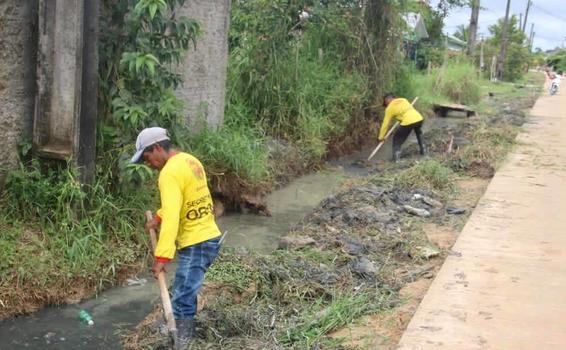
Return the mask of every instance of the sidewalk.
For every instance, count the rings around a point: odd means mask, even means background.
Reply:
[[[448,349],[452,350],[469,349],[566,349],[566,89],[562,89],[557,96],[541,96],[531,112],[531,118],[518,138],[519,144],[496,174],[462,232],[448,257],[412,319],[399,344],[399,349]]]

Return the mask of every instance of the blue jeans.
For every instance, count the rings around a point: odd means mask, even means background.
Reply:
[[[220,248],[219,237],[190,246],[178,250],[178,265],[176,270],[173,288],[173,297],[172,301],[173,311],[175,319],[192,319],[196,315],[197,309],[197,296],[203,282],[205,273],[218,254]]]

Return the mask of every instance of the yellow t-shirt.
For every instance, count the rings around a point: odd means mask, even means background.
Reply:
[[[169,158],[160,172],[158,182],[161,200],[161,207],[157,214],[161,222],[161,226],[159,238],[155,252],[155,257],[159,260],[171,260],[174,256],[176,247],[180,249],[192,245],[220,236],[220,232],[215,222],[212,198],[208,186],[205,171],[199,160],[190,154],[181,152]]]
[[[401,98],[396,98],[391,101],[387,107],[385,111],[385,116],[379,132],[379,140],[383,140],[388,130],[390,122],[393,117],[399,121],[401,126],[405,126],[413,124],[421,121],[425,118],[415,109],[413,107],[407,99]]]

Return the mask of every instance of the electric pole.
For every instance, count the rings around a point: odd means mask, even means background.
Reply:
[[[511,0],[507,0],[506,13],[504,21],[503,26],[501,41],[501,46],[497,64],[497,73],[496,75],[498,80],[502,80],[503,77],[504,61],[506,57],[506,53],[508,41],[509,18],[510,6]]]
[[[468,48],[467,52],[469,56],[472,56],[474,53],[476,41],[477,30],[479,13],[480,5],[480,0],[471,0],[471,6],[472,10],[471,14],[469,30],[468,39]]]
[[[530,7],[532,4],[532,0],[527,0],[527,5],[526,9],[525,16],[522,28],[523,33],[526,35],[526,28],[528,17]]]
[[[480,71],[483,72],[485,67],[484,58],[484,38],[482,34],[480,44]]]
[[[531,28],[529,36],[528,43],[529,47],[532,47],[532,43],[534,32],[534,23],[532,23],[531,26]]]

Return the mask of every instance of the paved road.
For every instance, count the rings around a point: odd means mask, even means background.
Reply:
[[[558,96],[542,96],[531,111],[532,117],[519,137],[519,145],[496,174],[453,248],[453,253],[445,262],[410,323],[399,344],[399,349],[449,349],[453,350],[468,349],[566,349],[566,85]]]

